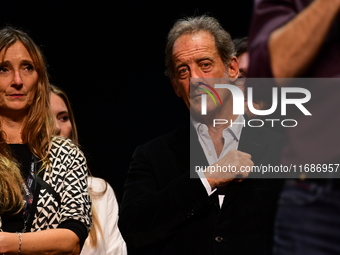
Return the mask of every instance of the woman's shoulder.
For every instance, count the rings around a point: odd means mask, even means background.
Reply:
[[[92,195],[95,197],[107,196],[108,197],[115,197],[114,191],[113,190],[109,183],[105,180],[101,178],[98,177],[88,176],[88,186]]]
[[[102,193],[106,191],[108,187],[108,183],[103,179],[98,177],[88,176],[88,184],[89,188],[91,188],[94,192],[98,193]]]
[[[72,140],[63,137],[57,136],[53,136],[51,140],[51,147],[69,147],[71,149],[79,149],[76,144],[74,144]]]
[[[86,159],[84,153],[79,149],[77,145],[73,143],[70,139],[62,138],[64,137],[54,136],[52,139],[49,151],[48,152],[48,157],[51,162],[57,164],[63,164],[66,162],[72,163],[71,162],[75,163],[75,162],[79,165],[86,165]],[[54,161],[58,158],[57,162]]]
[[[83,155],[83,153],[81,150],[72,140],[58,136],[53,136],[51,142],[50,151],[52,154],[57,153],[70,154],[74,153]]]

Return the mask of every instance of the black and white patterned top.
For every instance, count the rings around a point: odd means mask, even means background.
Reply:
[[[87,179],[88,171],[85,157],[82,152],[71,140],[58,137],[54,137],[52,141],[50,152],[48,156],[51,163],[44,172],[42,176],[43,181],[49,185],[53,190],[41,186],[36,206],[35,215],[30,232],[60,227],[60,224],[68,220],[74,220],[83,223],[88,232],[91,224],[91,203],[87,187]]]
[[[71,140],[59,137],[53,137],[50,151],[48,155],[50,163],[43,171],[34,177],[36,187],[34,190],[33,205],[28,212],[30,216],[26,222],[22,213],[12,215],[9,213],[5,214],[0,217],[0,231],[13,232],[32,232],[49,229],[64,228],[72,230],[79,238],[81,247],[87,237],[91,222],[91,203],[89,195],[87,182],[88,173],[86,161],[85,157],[82,152]],[[22,177],[27,176],[27,172],[30,172],[30,166],[33,158],[31,152],[26,144],[11,144],[10,146],[14,156],[20,164]]]

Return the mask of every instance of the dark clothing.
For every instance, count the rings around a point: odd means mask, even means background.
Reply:
[[[280,0],[279,2],[276,0],[255,0],[253,16],[251,24],[249,39],[249,54],[250,60],[248,72],[248,77],[273,77],[270,64],[270,59],[268,47],[269,36],[273,31],[282,26],[292,19],[310,4],[314,0]],[[324,43],[315,60],[303,77],[326,77],[324,78],[336,77],[340,78],[340,32],[340,17],[339,14],[326,38]]]
[[[295,114],[287,115],[287,118],[296,119],[299,123],[296,127],[286,129],[286,145],[283,150],[282,161],[283,164],[320,164],[330,162],[340,157],[340,151],[338,129],[340,125],[340,116],[334,112],[340,109],[340,102],[338,98],[340,94],[339,79],[313,79],[306,85],[300,85],[300,87],[304,87],[310,91],[311,95],[311,100],[305,104],[306,108],[311,112],[312,116],[307,116]],[[249,77],[272,77],[268,44],[269,37],[272,32],[294,18],[300,12],[312,2],[312,0],[283,0],[279,2],[276,0],[255,0],[253,19],[250,32],[249,45]],[[340,16],[339,14],[326,38],[324,43],[316,58],[303,76],[305,77],[318,78],[324,77],[331,78],[340,78]],[[260,99],[266,99],[268,91],[264,82],[255,82],[246,85],[254,87],[254,96]],[[266,83],[270,86],[273,84]]]
[[[312,117],[301,118],[295,115],[287,115],[288,118],[299,118],[299,124],[295,127],[286,130],[286,141],[281,159],[284,164],[300,164],[309,166],[313,163],[339,164],[340,152],[338,128],[340,124],[340,118],[337,112],[340,107],[339,97],[340,93],[339,79],[325,79],[327,78],[340,78],[340,15],[338,15],[314,61],[312,62],[303,76],[311,78],[306,88],[311,92],[311,99],[305,107],[312,113]],[[323,179],[287,180],[281,192],[275,226],[274,255],[310,254],[314,255],[339,254],[340,250],[340,223],[339,219],[340,199],[339,179]],[[249,69],[249,77],[272,77],[268,44],[270,33],[291,20],[309,5],[313,0],[257,0],[254,7],[254,12],[250,35],[249,54],[250,58]],[[266,86],[258,82],[254,85],[255,94],[260,98],[266,97]]]
[[[335,187],[332,179],[323,179],[324,184],[319,184],[313,180],[309,181],[288,180],[283,188],[279,204],[275,228],[276,229],[274,255],[302,255],[306,254],[311,255],[327,255],[340,254],[339,238],[340,236],[340,219],[339,215],[340,207],[340,191],[339,187]]]
[[[233,182],[227,185],[223,206],[219,208],[217,192],[213,193],[209,198],[200,178],[190,178],[190,150],[194,147],[199,148],[196,159],[195,166],[209,165],[197,138],[190,145],[190,134],[196,134],[194,130],[190,132],[189,124],[182,126],[176,131],[152,140],[137,148],[133,156],[125,186],[125,190],[120,210],[119,227],[127,245],[129,254],[177,254],[225,254],[236,255],[270,254],[272,242],[272,227],[281,180],[265,179],[247,179],[242,182]],[[253,160],[255,164],[277,164],[282,142],[282,136],[264,128],[243,128],[238,150],[253,154]]]
[[[22,176],[25,181],[27,177],[30,173],[30,169],[32,160],[32,155],[27,145],[23,144],[9,144],[10,147],[14,156],[19,163],[21,174]],[[22,212],[13,216],[11,213],[5,213],[2,217],[2,227],[3,231],[10,232],[22,232],[22,231],[25,227],[23,214]],[[26,224],[27,229],[27,225],[31,225],[33,220],[33,219],[31,216]],[[30,211],[30,215],[33,216],[32,211]]]

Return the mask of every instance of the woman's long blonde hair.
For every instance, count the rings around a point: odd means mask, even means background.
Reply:
[[[23,187],[21,184],[23,180],[21,176],[19,168],[16,164],[5,157],[1,156],[0,159],[0,177],[1,175],[0,182],[0,216],[7,212],[15,214],[20,212],[23,207]],[[18,184],[20,185],[12,185],[14,184]]]
[[[70,137],[67,138],[71,139],[77,146],[79,146],[78,135],[75,119],[69,98],[63,90],[56,86],[51,84],[50,87],[51,93],[53,93],[61,98],[64,102],[67,108],[68,112],[69,119],[71,123],[72,127],[72,131]],[[92,247],[96,247],[98,243],[98,238],[96,232],[97,228],[103,239],[103,233],[100,224],[97,212],[93,204],[92,205],[91,209],[92,211],[92,225],[89,234],[89,242]],[[92,189],[91,185],[89,185],[89,193],[91,197],[95,197],[103,195],[106,191],[107,187],[107,183],[105,182],[106,185],[104,190],[103,191],[99,193],[95,193]]]

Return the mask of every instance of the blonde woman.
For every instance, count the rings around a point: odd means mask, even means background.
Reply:
[[[27,34],[11,27],[6,27],[0,30],[0,163],[0,185],[1,208],[0,229],[0,254],[79,254],[87,237],[91,222],[90,200],[87,187],[87,164],[83,154],[76,145],[69,140],[53,136],[54,128],[54,119],[50,110],[49,97],[49,84],[47,71],[42,54],[37,46]]]
[[[90,176],[88,179],[89,190],[92,201],[92,216],[93,224],[88,237],[82,250],[81,255],[88,255],[92,254],[101,255],[107,255],[112,254],[119,255],[123,255],[127,254],[125,241],[123,239],[117,226],[118,216],[118,204],[112,187],[103,179]],[[55,86],[51,85],[51,105],[53,114],[56,120],[56,134],[63,137],[71,139],[74,143],[78,144],[78,137],[75,119],[70,102],[65,92]]]

